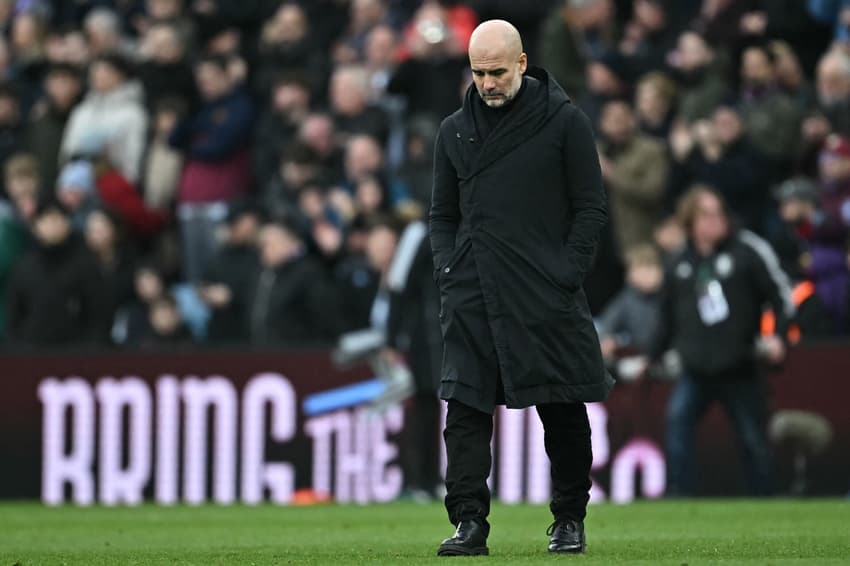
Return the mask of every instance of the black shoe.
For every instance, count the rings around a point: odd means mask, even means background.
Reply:
[[[551,525],[547,531],[547,535],[551,536],[548,551],[551,553],[585,553],[585,535],[584,526],[582,521],[568,520],[558,520]]]
[[[480,523],[475,520],[462,520],[457,526],[456,532],[452,538],[445,539],[441,544],[437,553],[438,556],[465,556],[488,555],[490,551],[486,545],[487,538]]]

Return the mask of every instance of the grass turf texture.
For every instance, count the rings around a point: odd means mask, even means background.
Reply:
[[[233,564],[316,564],[338,566],[350,564],[442,564],[472,561],[476,564],[542,564],[570,562],[585,565],[610,564],[670,564],[678,566],[715,563],[730,564],[850,564],[850,500],[790,501],[705,500],[645,502],[627,506],[592,505],[587,522],[589,552],[583,556],[552,556],[547,554],[545,530],[551,518],[546,507],[494,505],[491,516],[490,558],[438,558],[434,555],[439,541],[453,532],[440,505],[393,504],[368,506],[261,507],[226,507],[48,508],[32,503],[0,503],[0,566],[66,565]]]

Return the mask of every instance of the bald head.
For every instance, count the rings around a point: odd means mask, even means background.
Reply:
[[[504,20],[489,20],[480,24],[473,32],[470,38],[469,49],[470,56],[504,54],[518,58],[523,51],[522,41],[518,30],[511,24]]]
[[[479,25],[472,34],[469,46],[469,58],[475,84],[479,94],[489,107],[501,107],[514,98],[521,87],[523,74],[527,66],[527,58],[523,50],[520,34],[512,24],[503,20],[489,20]]]

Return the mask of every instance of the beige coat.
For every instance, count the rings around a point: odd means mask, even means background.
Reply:
[[[654,228],[660,218],[663,204],[663,195],[669,171],[669,161],[663,144],[649,137],[638,135],[624,149],[609,160],[612,166],[612,171],[606,179],[612,210],[612,221],[616,237],[622,252],[638,244],[651,242]]]

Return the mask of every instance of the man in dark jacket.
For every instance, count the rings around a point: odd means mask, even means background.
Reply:
[[[256,242],[262,217],[262,209],[250,201],[232,207],[227,216],[228,232],[227,241],[213,258],[207,270],[204,283],[201,288],[201,296],[211,310],[207,339],[211,344],[245,344],[248,338],[248,330],[244,314],[246,307],[243,302],[248,295],[258,263]]]
[[[70,64],[57,64],[49,68],[44,82],[45,92],[43,99],[34,105],[26,130],[26,145],[28,150],[37,158],[43,188],[51,192],[58,174],[59,152],[65,127],[72,109],[79,99],[82,88],[82,81],[79,71]]]
[[[491,468],[490,444],[494,406],[502,403],[514,409],[536,405],[545,429],[545,447],[552,465],[553,498],[550,508],[555,518],[549,550],[553,552],[582,552],[591,458],[590,430],[583,402],[604,400],[613,382],[604,369],[599,344],[581,284],[591,266],[607,208],[590,123],[544,69],[528,68],[518,31],[506,21],[494,20],[480,25],[472,36],[469,54],[475,84],[467,91],[462,108],[443,121],[435,147],[435,173],[430,229],[436,279],[441,293],[441,320],[444,343],[440,396],[449,401],[445,437],[448,457],[446,507],[457,532],[440,546],[439,555],[486,554],[490,494],[486,481]]]
[[[22,259],[14,272],[7,291],[8,339],[15,346],[62,346],[106,343],[110,325],[108,303],[103,292],[103,283],[95,257],[72,232],[68,211],[56,201],[40,204],[33,222],[33,230],[39,246]]]
[[[321,265],[305,253],[305,246],[295,230],[281,223],[273,222],[264,226],[259,235],[260,253],[260,265],[256,272],[251,299],[245,302],[248,308],[249,326],[252,343],[256,345],[271,346],[305,344],[310,345],[330,343],[338,335],[337,316],[339,308],[334,289]]]
[[[727,208],[719,193],[704,187],[696,187],[684,196],[679,207],[679,218],[689,238],[687,247],[670,263],[662,296],[661,330],[651,349],[651,358],[658,359],[668,346],[679,354],[683,371],[670,400],[667,413],[668,491],[671,495],[690,495],[694,493],[693,447],[696,425],[714,400],[723,404],[742,442],[751,493],[763,495],[771,492],[771,466],[767,433],[767,404],[757,365],[757,345],[763,306],[770,303],[776,316],[776,334],[764,339],[758,348],[771,363],[780,363],[785,355],[784,342],[775,336],[785,336],[789,320],[794,314],[789,283],[769,245],[752,232],[731,229]]]

